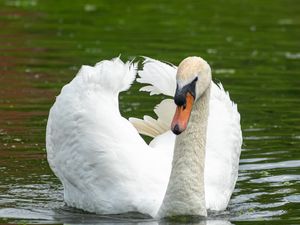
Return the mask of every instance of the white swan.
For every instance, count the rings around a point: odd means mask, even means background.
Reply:
[[[83,66],[73,80],[63,88],[50,111],[47,127],[46,139],[47,155],[50,166],[64,186],[64,200],[70,206],[101,214],[115,214],[136,211],[156,217],[164,217],[178,215],[207,215],[207,209],[222,210],[226,208],[234,188],[238,173],[238,166],[242,140],[239,114],[236,106],[222,88],[211,81],[211,68],[201,57],[190,57],[182,61],[178,68],[149,58],[145,60],[143,70],[139,71],[138,82],[149,84],[140,90],[154,94],[163,94],[176,98],[177,110],[173,100],[167,99],[162,101],[154,110],[158,117],[157,120],[145,115],[144,120],[132,118],[128,120],[120,115],[118,97],[119,92],[127,90],[135,78],[137,65],[129,62],[124,63],[118,58],[99,62],[95,67]],[[155,138],[147,145],[138,132]],[[170,131],[173,115],[172,130],[181,135],[176,136]]]

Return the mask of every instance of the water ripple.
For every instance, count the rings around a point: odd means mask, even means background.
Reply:
[[[253,179],[249,182],[256,183],[265,183],[270,182],[275,183],[282,182],[295,181],[300,180],[300,175],[276,175],[278,176],[273,176],[265,177],[257,179]]]
[[[300,160],[289,160],[291,161],[286,161],[270,163],[264,163],[256,164],[258,163],[252,164],[246,164],[240,165],[240,170],[263,170],[270,169],[287,168],[296,167],[300,167]]]

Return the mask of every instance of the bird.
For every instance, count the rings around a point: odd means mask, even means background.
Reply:
[[[94,66],[83,65],[73,80],[62,88],[49,112],[46,131],[46,143],[47,159],[52,170],[62,183],[64,190],[64,200],[68,206],[99,214],[120,214],[130,212],[138,212],[156,218],[164,218],[184,215],[207,216],[207,210],[220,211],[225,210],[228,204],[237,180],[242,141],[242,135],[239,112],[235,103],[231,101],[229,94],[224,89],[221,83],[217,84],[213,82],[211,68],[205,60],[197,56],[186,57],[178,66],[147,57],[143,58],[142,69],[138,69],[138,62],[130,61],[124,62],[118,57],[108,60],[102,60]],[[148,92],[152,95],[163,95],[164,99],[153,108],[156,118],[146,115],[142,118],[124,118],[119,108],[119,93],[128,91],[135,80],[143,86],[139,91]],[[142,138],[141,134],[153,138],[149,144]]]

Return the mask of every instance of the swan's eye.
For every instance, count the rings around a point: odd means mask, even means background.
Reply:
[[[194,98],[195,99],[196,94],[195,90],[196,86],[196,82],[198,79],[198,77],[196,77],[193,81],[181,88],[177,85],[176,94],[175,92],[174,100],[176,105],[181,106],[185,109],[186,105],[186,97],[187,93],[190,93]]]

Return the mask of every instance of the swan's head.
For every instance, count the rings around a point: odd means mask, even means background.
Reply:
[[[171,128],[173,132],[177,135],[181,133],[186,129],[192,109],[193,103],[199,99],[207,89],[211,82],[211,69],[209,65],[206,61],[199,57],[188,57],[181,62],[178,67],[176,78],[177,82],[177,87],[176,92],[174,98],[175,103],[177,107],[172,123]]]

